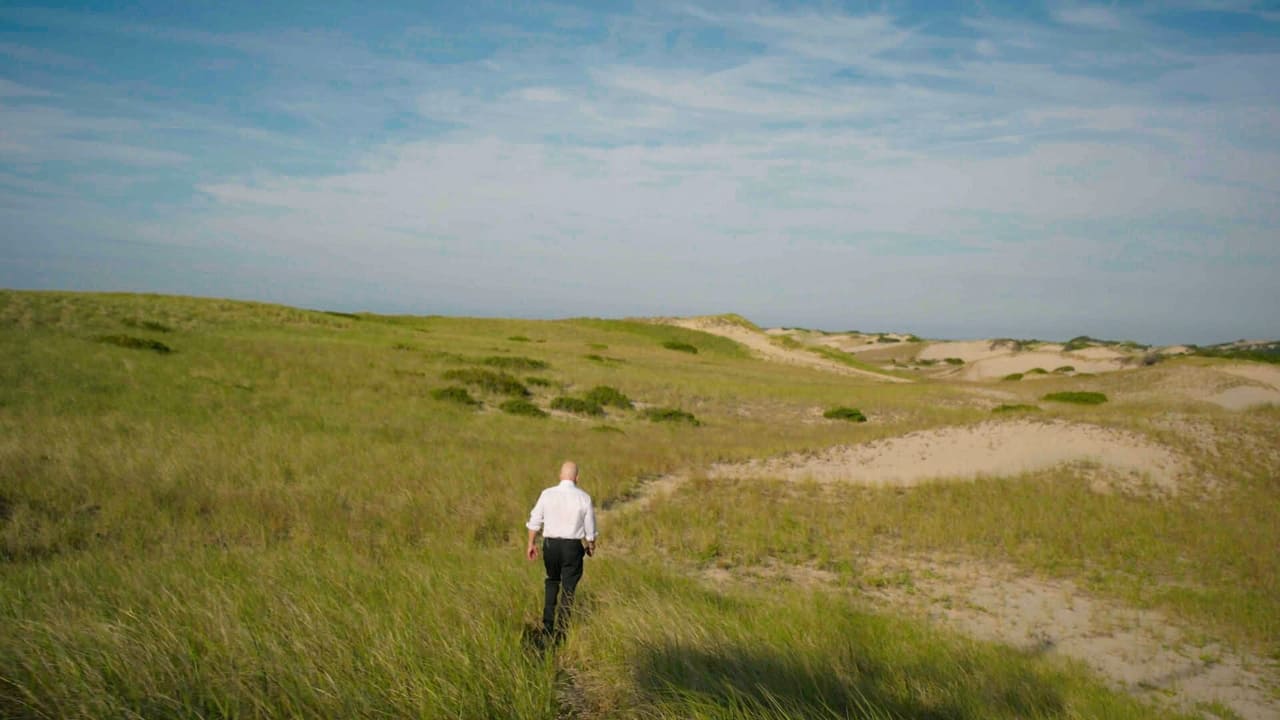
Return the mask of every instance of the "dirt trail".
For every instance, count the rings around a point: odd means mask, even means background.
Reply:
[[[738,342],[766,359],[787,364],[805,366],[839,374],[865,377],[885,382],[900,383],[912,383],[912,380],[848,366],[819,356],[801,349],[790,349],[774,344],[766,334],[714,317],[695,317],[691,318],[659,318],[659,322],[718,335]]]

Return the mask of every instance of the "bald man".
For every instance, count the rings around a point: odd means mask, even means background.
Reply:
[[[583,573],[585,556],[594,554],[596,537],[595,516],[591,497],[577,486],[578,468],[575,462],[567,461],[561,467],[559,484],[543,491],[533,509],[527,524],[528,536],[526,555],[529,561],[535,560],[538,553],[535,540],[539,530],[543,535],[542,551],[546,573],[543,621],[544,631],[548,637],[562,637],[570,611],[576,587]],[[557,603],[561,612],[557,616]]]

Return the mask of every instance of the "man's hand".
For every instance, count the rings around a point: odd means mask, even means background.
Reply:
[[[586,544],[586,552],[587,556],[593,556],[595,551],[595,547],[596,545],[595,541],[588,541]]]
[[[526,552],[526,556],[529,561],[536,560],[538,552],[536,546],[531,543],[527,545]]]

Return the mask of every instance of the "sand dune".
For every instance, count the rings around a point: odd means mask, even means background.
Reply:
[[[1012,422],[987,422],[979,425],[923,431],[864,444],[831,449],[816,456],[787,456],[713,468],[712,475],[736,477],[753,476],[800,480],[809,479],[825,482],[845,482],[878,486],[910,486],[936,479],[971,479],[982,476],[1009,476],[1077,462],[1095,464],[1125,484],[1137,484],[1146,479],[1165,492],[1176,492],[1188,465],[1177,454],[1136,434],[1098,426],[1077,423],[1020,421]]]
[[[801,349],[786,348],[771,342],[767,334],[717,317],[659,318],[654,321],[726,337],[747,347],[760,356],[771,361],[814,368],[836,373],[870,378],[885,382],[907,383],[911,380],[855,368],[832,361]]]

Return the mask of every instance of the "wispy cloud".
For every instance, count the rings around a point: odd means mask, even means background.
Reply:
[[[117,204],[116,226],[156,247],[215,250],[240,265],[306,257],[306,283],[282,269],[274,291],[312,298],[315,282],[334,286],[333,300],[418,310],[447,301],[455,311],[542,314],[689,312],[735,308],[769,320],[852,325],[858,317],[946,333],[1108,331],[1095,323],[1120,322],[1101,300],[1124,305],[1130,325],[1163,335],[1200,332],[1247,302],[1260,308],[1278,297],[1259,276],[1280,269],[1280,136],[1280,41],[1258,29],[1248,50],[1194,32],[1164,18],[1162,6],[1057,5],[1040,22],[993,14],[920,16],[807,9],[650,6],[629,14],[576,10],[381,27],[374,35],[340,26],[210,30],[98,15],[33,10],[13,17],[88,36],[126,36],[197,59],[183,75],[120,76],[101,52],[0,44],[0,51],[40,69],[1,77],[0,198],[38,197],[47,212],[61,187]],[[1170,316],[1141,302],[1166,287],[1164,277],[1190,289],[1230,283],[1233,291]],[[1224,11],[1265,24],[1258,5],[1197,3],[1184,9]],[[1275,321],[1246,313],[1257,335]]]

